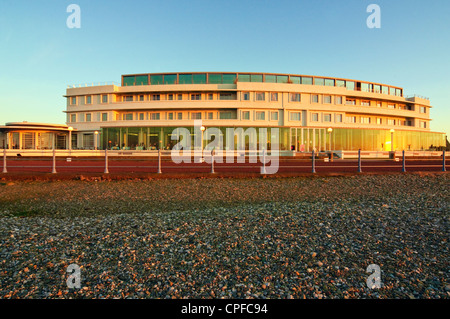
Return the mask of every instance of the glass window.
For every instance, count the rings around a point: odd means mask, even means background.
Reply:
[[[182,94],[178,94],[178,100],[182,100]]]
[[[334,86],[335,84],[335,83],[334,79],[325,79],[325,86]]]
[[[313,78],[311,77],[301,77],[301,84],[312,85],[313,83]]]
[[[169,113],[168,114],[168,120],[173,120],[173,113],[171,112]]]
[[[191,115],[191,119],[201,119],[201,112],[192,112]]]
[[[300,77],[296,76],[292,76],[291,75],[290,80],[293,84],[300,84],[301,82]]]
[[[250,82],[250,75],[248,74],[239,74],[238,77],[238,81],[245,82]]]
[[[256,111],[256,120],[265,120],[265,112],[263,111]]]
[[[319,114],[317,113],[312,113],[311,116],[311,121],[317,122],[319,119]]]
[[[290,93],[290,101],[293,102],[299,102],[301,101],[301,97],[300,93]]]
[[[193,74],[193,84],[206,84],[206,74]]]
[[[391,87],[389,89],[389,94],[391,95],[395,95],[396,93],[396,89]]]
[[[377,124],[381,125],[382,123],[382,118],[377,118]]]
[[[300,121],[301,119],[301,112],[290,112],[290,120],[293,121]]]
[[[160,94],[154,94],[151,96],[152,100],[157,101],[161,100],[160,99]]]
[[[324,98],[324,103],[326,103],[330,104],[331,102],[331,96],[329,95],[325,95]]]
[[[356,117],[354,116],[346,116],[346,122],[349,123],[356,123]]]
[[[342,122],[343,118],[342,114],[336,114],[335,117],[335,122],[339,123]]]
[[[280,75],[278,75],[277,78],[277,83],[288,83],[288,76]]]
[[[388,108],[393,109],[395,109],[395,104],[388,104]]]
[[[222,84],[222,74],[209,74],[209,84]]]
[[[210,93],[208,95],[208,100],[213,100],[213,95],[214,94]]]
[[[76,105],[76,97],[71,97],[71,105]]]
[[[134,86],[135,84],[135,76],[124,76],[123,79],[123,86]]]
[[[223,84],[234,84],[236,81],[236,74],[223,74]]]
[[[142,75],[140,76],[136,76],[136,85],[148,85],[148,75]]]
[[[201,100],[201,94],[199,93],[195,93],[197,94],[191,94],[191,100]]]
[[[374,92],[377,93],[381,93],[381,86],[379,85],[374,85],[373,88]]]
[[[144,101],[144,95],[139,95],[139,101]]]
[[[232,112],[228,111],[221,111],[219,114],[219,119],[232,119]]]
[[[345,80],[336,80],[336,86],[339,87],[345,87]]]
[[[402,96],[402,90],[400,89],[396,89],[396,95],[398,96]]]
[[[70,118],[71,120],[71,122],[76,122],[76,114],[71,114]]]
[[[242,100],[250,100],[250,93],[248,92],[242,92]]]
[[[108,114],[106,113],[102,113],[102,121],[108,121]]]
[[[335,99],[335,103],[338,104],[342,104],[342,96],[336,96]]]
[[[274,75],[265,75],[265,82],[270,83],[276,83],[276,76]]]
[[[319,101],[319,96],[317,95],[312,95],[312,102],[314,103],[318,103]]]
[[[133,120],[133,114],[131,113],[126,113],[128,114],[124,114],[124,120],[130,121]]]
[[[139,118],[138,116],[139,120],[142,120],[140,121],[144,120],[144,113],[139,113]]]
[[[321,86],[325,85],[325,82],[323,78],[314,78],[314,84],[317,85],[323,85]]]
[[[179,83],[182,84],[192,84],[192,74],[179,74]]]
[[[420,109],[420,113],[426,113],[426,107],[421,106]]]
[[[108,103],[108,95],[102,95],[102,103]]]
[[[168,94],[168,100],[173,100],[173,94]]]
[[[151,113],[150,115],[150,119],[153,120],[160,120],[160,113]]]
[[[263,75],[261,74],[252,74],[251,77],[251,82],[263,82]]]
[[[175,74],[171,74],[169,75],[164,75],[164,84],[176,84],[177,80],[177,75]]]
[[[277,121],[278,119],[278,113],[277,111],[273,111],[270,113],[271,117],[272,122],[273,121]]]
[[[270,100],[273,101],[278,101],[278,93],[273,92],[271,93],[270,94]]]
[[[366,124],[370,124],[370,117],[361,117],[361,123]]]
[[[364,106],[370,106],[370,101],[364,101],[366,100],[362,101],[361,100],[361,105]]]
[[[350,81],[346,81],[346,88],[349,90],[355,90],[355,82]]]
[[[179,112],[177,116],[178,120],[182,120],[183,117],[182,112]]]
[[[219,95],[219,99],[222,100],[236,100],[236,93],[232,92],[229,92],[225,93],[220,93]]]
[[[131,95],[127,95],[129,96],[125,96],[124,99],[124,100],[128,102],[129,101],[133,101],[133,96]]]
[[[256,92],[256,101],[264,101],[265,99],[265,93],[263,92]]]
[[[86,96],[86,104],[92,104],[92,96]]]
[[[361,91],[365,92],[369,92],[369,84],[367,83],[361,83]]]
[[[356,105],[356,100],[351,99],[347,99],[346,102],[347,105]]]
[[[163,84],[163,75],[151,75],[150,78],[151,85],[159,85]]]
[[[323,121],[326,122],[331,122],[331,114],[324,114],[323,117]]]
[[[242,119],[245,120],[249,120],[250,118],[250,112],[248,111],[243,111],[242,114]]]
[[[207,115],[207,119],[211,120],[212,118],[213,120],[213,112],[208,112]]]
[[[382,86],[381,89],[382,94],[388,94],[388,92],[389,90],[387,86]]]

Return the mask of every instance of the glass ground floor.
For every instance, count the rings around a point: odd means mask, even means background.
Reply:
[[[404,150],[442,150],[446,145],[446,137],[444,133],[394,130],[396,131],[377,129],[354,129],[334,128],[330,133],[327,128],[279,127],[278,132],[280,150],[306,151],[348,150],[379,151]],[[225,151],[229,145],[237,149],[240,140],[247,150],[252,139],[249,128],[242,128],[244,132],[229,135],[226,128],[235,129],[234,127],[218,127],[214,135],[208,127],[203,133],[199,128],[191,127],[178,128],[174,127],[115,127],[111,128],[103,128],[98,137],[98,147],[102,149],[106,147],[110,149],[139,150],[151,150],[162,149],[169,150],[180,141],[181,129],[188,133],[192,148],[196,145],[201,145],[206,148],[212,141],[216,141],[216,136]],[[261,127],[253,128],[255,133],[255,141],[257,149],[270,148],[275,133],[274,129]],[[79,148],[91,148],[96,141],[93,133],[78,133],[77,136]],[[259,145],[267,138],[267,145]],[[230,138],[234,138],[234,143],[228,143]],[[261,140],[261,134],[265,135]],[[204,142],[198,143],[198,139]]]
[[[31,131],[12,131],[10,132],[0,132],[0,147],[6,149],[14,149],[35,150],[58,149],[66,149],[69,147],[68,143],[68,139],[69,133],[65,132],[53,132]]]

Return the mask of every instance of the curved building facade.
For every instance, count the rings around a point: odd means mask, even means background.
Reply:
[[[89,149],[97,145],[101,148],[124,149],[170,149],[174,144],[171,138],[175,129],[182,127],[189,129],[194,136],[194,120],[202,120],[202,126],[219,128],[223,133],[222,139],[226,139],[225,128],[268,128],[279,128],[280,139],[279,146],[281,150],[291,151],[358,150],[384,151],[397,150],[434,150],[445,147],[445,134],[430,131],[430,103],[427,98],[416,96],[404,97],[403,88],[385,84],[338,78],[287,74],[215,72],[193,73],[160,73],[123,75],[120,84],[69,86],[66,93],[67,103],[67,125],[74,128],[72,136],[72,149]]]

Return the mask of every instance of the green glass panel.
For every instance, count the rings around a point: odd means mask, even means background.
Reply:
[[[252,74],[251,77],[251,82],[263,82],[263,75],[261,74]]]
[[[180,74],[179,77],[179,83],[182,84],[192,84],[192,74]]]
[[[361,91],[365,92],[369,92],[369,87],[368,83],[361,83]]]
[[[346,81],[346,88],[349,90],[355,90],[355,82],[350,81]]]
[[[163,76],[161,75],[151,75],[150,77],[151,85],[156,85],[163,84]]]
[[[222,74],[209,74],[209,84],[222,84]]]
[[[248,74],[239,74],[238,77],[238,81],[245,82],[250,82],[250,75]]]
[[[236,74],[223,74],[223,84],[234,84],[236,80]]]
[[[176,74],[172,74],[170,75],[164,75],[164,84],[175,84],[177,79],[177,75]]]
[[[334,86],[334,79],[325,79],[325,86]]]
[[[295,84],[299,84],[301,83],[300,78],[301,77],[295,76],[291,76],[290,78],[291,82]]]
[[[148,85],[148,76],[146,75],[142,75],[144,76],[136,76],[136,85]]]
[[[206,74],[193,74],[193,84],[206,84]]]
[[[124,76],[123,79],[123,86],[134,86],[135,84],[135,76]]]
[[[345,81],[343,80],[336,80],[336,86],[339,87],[345,87]]]
[[[325,85],[325,82],[323,78],[314,78],[314,84],[317,85],[323,85],[321,86]]]
[[[288,76],[283,76],[279,75],[278,77],[277,75],[277,83],[287,83],[288,81]]]
[[[312,77],[301,77],[301,81],[302,79],[301,83],[303,84],[312,85],[313,83],[313,81]]]
[[[270,83],[276,83],[276,76],[274,75],[265,75],[265,82]]]

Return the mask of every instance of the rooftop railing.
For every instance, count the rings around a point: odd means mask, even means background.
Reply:
[[[104,82],[94,82],[81,84],[67,85],[68,88],[74,88],[89,87],[107,85],[113,85],[120,86],[120,83],[113,81],[108,81]]]

